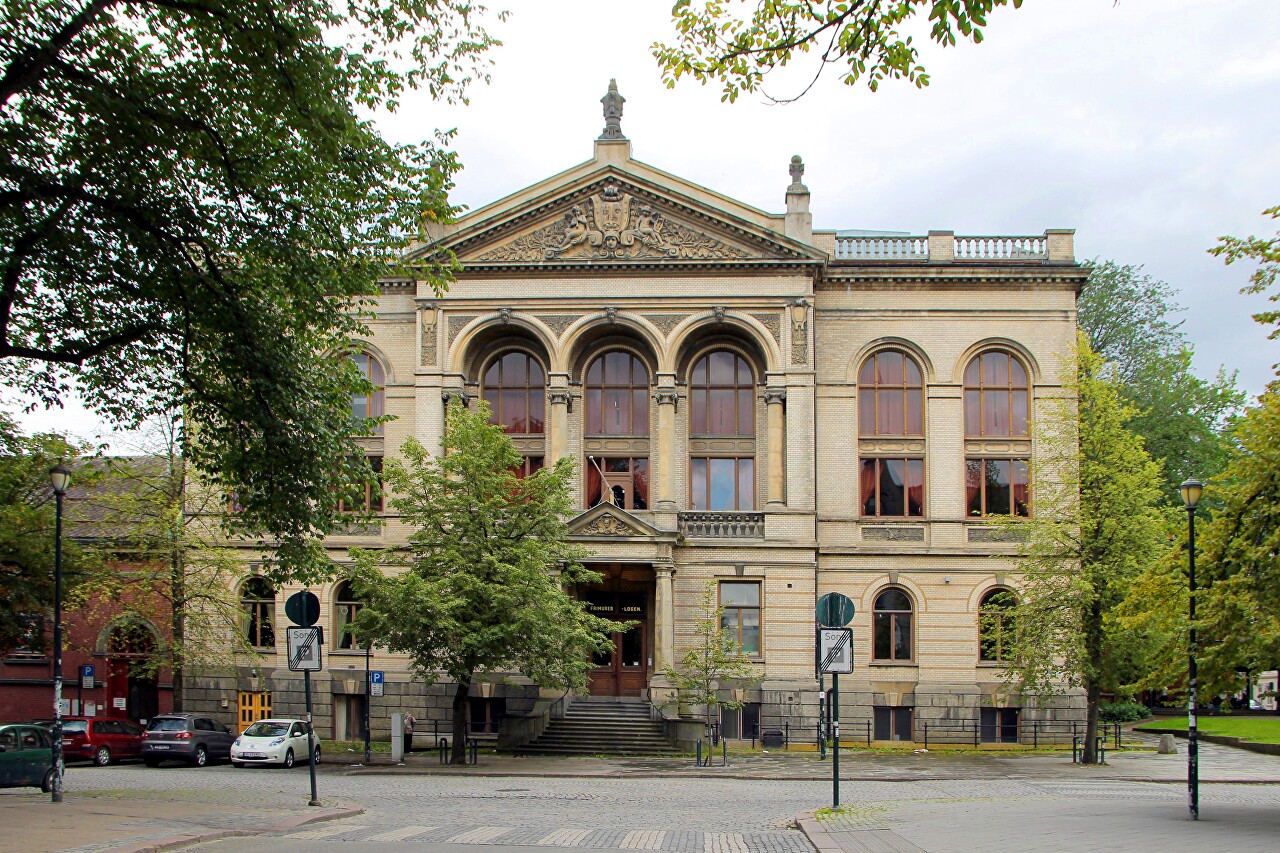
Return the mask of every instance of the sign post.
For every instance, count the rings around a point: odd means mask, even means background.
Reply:
[[[371,711],[370,703],[372,676],[370,668],[371,644],[366,645],[365,660],[366,677],[365,681],[364,724],[364,749],[365,753],[364,764],[368,767],[371,757],[371,733],[370,729]],[[382,695],[381,690],[381,672],[379,672],[379,690],[378,695]]]
[[[855,605],[849,597],[835,592],[825,594],[818,598],[816,609],[816,620],[819,628],[841,628],[848,625],[855,615]],[[820,760],[824,760],[826,753],[827,719],[835,702],[827,698],[824,679],[825,670],[822,665],[822,657],[820,651],[820,643],[815,643],[815,662],[818,673],[820,700],[819,705],[819,746]],[[838,752],[832,769],[838,779]],[[833,719],[838,723],[838,709]],[[838,700],[838,689],[835,689],[835,699]],[[838,737],[835,747],[838,751]],[[838,781],[836,783],[838,796]]]
[[[319,600],[314,594],[304,590],[289,597],[286,601],[285,610],[289,618],[302,626],[290,626],[286,629],[289,671],[303,671],[306,712],[308,727],[308,754],[307,758],[310,780],[310,806],[321,806],[317,791],[315,763],[315,738],[313,720],[310,672],[322,670],[323,633],[319,627],[313,627],[318,620],[320,611]]]
[[[833,808],[839,808],[839,698],[838,675],[842,673],[852,673],[853,667],[852,640],[852,629],[844,627],[820,627],[818,631],[817,654],[819,674],[832,673],[832,697],[829,704],[832,723],[833,749],[832,754],[833,766]],[[823,600],[840,594],[829,594],[819,601],[819,621],[825,616],[834,619],[843,619],[845,624],[853,618],[853,603],[843,596],[838,596],[848,602],[847,612],[841,607],[833,613],[830,609],[823,614]]]
[[[85,715],[83,696],[83,692],[86,686],[90,689],[93,689],[95,682],[95,667],[91,664],[87,664],[80,667],[80,678],[77,701],[80,715]]]

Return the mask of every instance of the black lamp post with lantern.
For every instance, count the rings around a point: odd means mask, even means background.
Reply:
[[[1198,821],[1198,783],[1197,674],[1196,651],[1197,645],[1195,621],[1196,617],[1195,534],[1195,509],[1203,493],[1203,484],[1192,477],[1180,485],[1180,490],[1188,516],[1189,643],[1188,698],[1188,790],[1190,818]]]
[[[59,803],[63,801],[63,763],[62,742],[63,736],[62,713],[62,688],[63,684],[62,665],[61,601],[62,595],[62,552],[61,545],[62,531],[63,499],[69,486],[71,471],[61,463],[50,470],[50,479],[55,498],[55,532],[54,577],[55,584],[54,599],[53,640],[54,719],[51,729],[52,749],[52,802]]]

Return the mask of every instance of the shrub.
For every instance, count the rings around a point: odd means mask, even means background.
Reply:
[[[1116,702],[1114,703],[1104,703],[1100,705],[1099,714],[1101,721],[1110,723],[1115,722],[1132,722],[1144,719],[1150,716],[1150,710],[1144,705],[1133,702]]]

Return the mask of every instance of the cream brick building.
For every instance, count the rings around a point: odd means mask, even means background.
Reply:
[[[1076,294],[1086,275],[1073,257],[1072,230],[1023,237],[961,237],[942,230],[920,236],[813,229],[799,157],[792,160],[783,213],[766,213],[637,160],[619,126],[620,102],[605,98],[607,124],[589,160],[471,213],[418,249],[423,257],[444,247],[456,253],[463,269],[444,297],[414,279],[386,281],[364,350],[390,422],[365,447],[374,458],[393,453],[409,435],[438,447],[448,400],[489,398],[533,467],[568,455],[581,470],[573,529],[607,582],[583,593],[595,612],[641,622],[592,677],[592,693],[656,697],[692,626],[692,607],[705,583],[717,582],[735,632],[763,678],[746,709],[724,721],[729,732],[790,724],[793,739],[814,742],[820,695],[815,675],[814,608],[818,595],[839,591],[854,600],[855,673],[842,679],[842,721],[856,739],[873,722],[878,738],[918,738],[925,722],[953,721],[962,741],[982,722],[988,739],[1014,720],[1070,719],[1079,712],[1066,697],[1038,704],[1003,685],[996,636],[980,643],[979,608],[991,593],[1018,587],[1008,558],[1014,549],[981,516],[1026,503],[1021,462],[1033,453],[1026,416],[1061,391],[1060,356],[1073,346]],[[188,694],[215,707],[270,698],[276,713],[300,709],[299,681],[283,668],[283,589],[245,597],[262,621],[277,613],[265,668],[241,671],[239,679],[199,678]],[[345,595],[321,589],[328,670],[317,679],[317,725],[326,736],[355,736],[363,706],[364,651],[338,648]],[[404,658],[374,651],[373,668],[387,672],[386,697],[373,700],[374,734],[386,731],[388,712],[411,708],[420,721],[446,718],[451,685],[426,687],[410,678]],[[536,685],[496,674],[472,690],[475,729],[546,710]],[[382,526],[330,540],[334,549],[402,544],[409,532],[388,514]]]

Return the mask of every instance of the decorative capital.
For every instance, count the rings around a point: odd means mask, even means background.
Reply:
[[[446,406],[456,400],[465,408],[469,408],[471,397],[464,389],[458,388],[448,388],[442,390],[442,398]]]
[[[548,400],[551,405],[563,405],[569,408],[571,407],[572,395],[568,390],[560,389],[555,389],[547,391],[547,396]]]
[[[626,99],[619,93],[615,79],[611,79],[609,85],[607,93],[601,99],[605,121],[605,126],[598,140],[625,140],[626,138],[621,131],[620,120],[623,113],[623,106]]]
[[[679,396],[677,391],[673,389],[662,389],[654,392],[653,399],[660,405],[668,405],[677,406]]]
[[[785,402],[787,394],[785,388],[766,388],[764,392],[764,399],[766,403],[770,405],[777,404],[781,404]]]
[[[790,163],[789,172],[793,182],[787,188],[787,193],[809,193],[808,187],[801,182],[805,169],[801,156],[797,154],[792,157]]]

